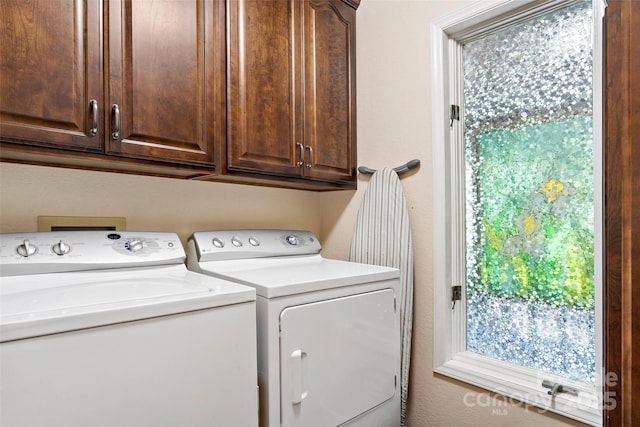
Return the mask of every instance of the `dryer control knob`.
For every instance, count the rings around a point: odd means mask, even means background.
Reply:
[[[287,235],[285,239],[288,244],[295,246],[299,245],[299,239],[294,235]]]
[[[222,248],[225,246],[224,242],[220,239],[216,237],[212,240],[213,245],[218,248]]]
[[[28,240],[24,240],[22,244],[21,244],[16,248],[16,252],[20,255],[24,257],[28,257],[35,254],[37,251],[37,247],[29,242]]]
[[[133,252],[138,252],[143,249],[143,241],[141,240],[131,240],[126,242],[125,243],[125,247],[128,251]]]
[[[70,246],[61,240],[59,242],[54,245],[53,244],[52,250],[55,254],[60,255],[60,256],[65,255],[70,252],[71,248]]]

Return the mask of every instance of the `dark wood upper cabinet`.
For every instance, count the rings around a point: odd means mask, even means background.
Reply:
[[[101,118],[103,103],[101,60],[101,27],[99,2],[95,0],[67,0],[47,1],[1,0],[0,5],[0,14],[2,21],[0,28],[0,134],[3,140],[14,140],[29,144],[72,148],[85,151],[101,152],[103,148]]]
[[[224,24],[216,19],[224,13],[222,2],[207,0],[175,1],[146,1],[112,0],[105,3],[107,46],[106,50],[107,120],[107,152],[150,159],[204,164],[213,167],[215,157],[216,129],[225,128],[216,115],[225,107],[222,98],[224,81],[221,77],[224,61]]]
[[[225,84],[224,2],[206,0],[172,1],[90,0],[66,0],[44,1],[2,0],[0,5],[4,22],[0,33],[1,65],[1,108],[0,139],[11,144],[3,145],[2,160],[175,176],[195,176],[214,172],[218,145],[224,140]]]
[[[227,11],[229,18],[228,62],[229,66],[227,108],[228,127],[227,142],[227,165],[229,170],[296,176],[300,173],[296,163],[296,141],[302,141],[301,126],[301,80],[298,74],[300,69],[301,33],[298,29],[301,4],[299,0],[264,1],[258,0],[229,0]]]
[[[234,0],[228,3],[229,26],[227,115],[228,119],[227,148],[227,168],[229,172],[269,175],[329,182],[346,187],[354,187],[356,178],[355,77],[355,8],[341,1],[284,0],[280,1]]]
[[[221,180],[310,189],[356,188],[355,64],[355,16],[358,0],[173,0],[151,1],[117,0],[67,0],[45,1],[1,0],[0,7],[4,23],[0,29],[0,159],[6,161],[200,179]]]
[[[355,182],[356,156],[355,31],[355,9],[340,1],[304,1],[304,80],[305,84],[304,119],[304,135],[305,153],[303,174],[313,179],[332,181]]]

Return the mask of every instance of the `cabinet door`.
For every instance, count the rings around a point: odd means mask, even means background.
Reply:
[[[160,161],[214,165],[216,141],[224,136],[224,81],[223,77],[224,51],[223,2],[202,0],[173,0],[151,1],[112,0],[106,3],[108,46],[107,52],[108,85],[106,94],[108,113],[107,152]]]
[[[243,171],[282,175],[301,176],[301,167],[296,162],[302,151],[296,149],[296,143],[303,143],[299,130],[301,126],[301,106],[298,100],[301,96],[300,79],[300,0],[265,1],[261,0],[228,0],[229,50],[228,100],[227,169],[231,171]]]
[[[5,141],[17,141],[21,143],[78,149],[85,151],[102,151],[102,122],[100,118],[102,102],[101,43],[101,28],[99,0],[67,0],[45,1],[1,0],[0,5],[0,14],[2,21],[0,28],[0,138]]]
[[[355,51],[355,10],[341,1],[320,1],[312,0],[304,3],[305,9],[304,13],[305,125],[304,139],[306,152],[304,172],[305,176],[318,180],[356,182],[356,158]]]

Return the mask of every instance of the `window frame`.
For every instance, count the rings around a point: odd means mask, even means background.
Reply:
[[[434,357],[434,372],[477,386],[507,397],[513,403],[538,412],[551,411],[591,425],[602,425],[602,407],[612,404],[611,399],[603,399],[602,391],[603,341],[602,309],[603,301],[603,234],[602,128],[603,18],[605,5],[602,0],[592,0],[594,20],[593,36],[593,126],[594,148],[594,192],[595,284],[596,384],[592,387],[525,367],[466,351],[466,312],[465,291],[452,309],[452,285],[465,285],[465,205],[464,174],[465,170],[463,124],[464,116],[462,66],[462,43],[498,29],[572,3],[565,0],[482,0],[431,22],[432,111],[433,229]],[[552,398],[541,384],[544,379],[579,389],[579,397],[561,393]],[[449,114],[451,104],[460,106],[460,120],[451,122]]]

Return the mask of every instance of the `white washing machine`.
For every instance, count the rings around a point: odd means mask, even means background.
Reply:
[[[399,394],[400,362],[399,312],[396,306],[396,295],[399,284],[399,270],[323,258],[320,254],[321,246],[314,235],[307,231],[267,230],[226,230],[194,233],[188,243],[188,267],[193,270],[253,287],[257,293],[258,371],[260,390],[260,425],[272,427],[317,426],[327,427],[342,425],[371,427],[400,426],[400,398]]]
[[[184,265],[185,253],[176,234],[171,233],[95,232],[4,233],[0,238],[0,351],[1,387],[0,422],[1,426],[137,426],[256,426],[258,422],[256,357],[255,292],[253,288],[188,271]]]

